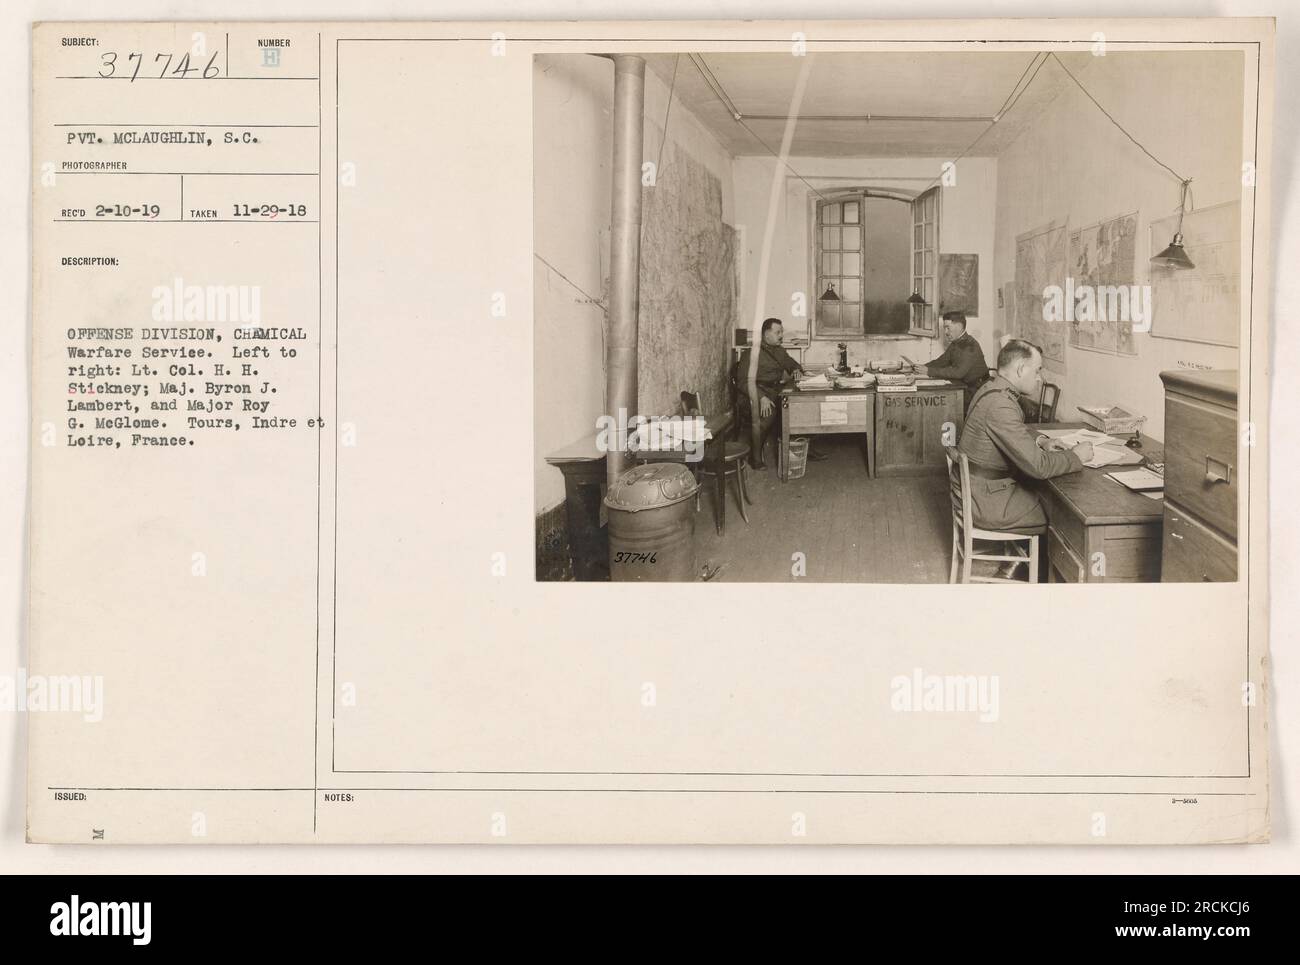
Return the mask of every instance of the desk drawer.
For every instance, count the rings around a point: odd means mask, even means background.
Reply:
[[[801,429],[814,429],[823,428],[847,431],[854,430],[867,431],[871,399],[864,395],[841,400],[831,398],[802,399],[795,397],[790,399],[787,410],[790,432],[795,435]]]
[[[1047,532],[1047,548],[1049,565],[1054,573],[1066,582],[1086,582],[1086,572],[1080,558],[1062,538],[1061,534],[1052,525]]]
[[[1165,504],[1164,515],[1161,582],[1235,582],[1237,578],[1237,553],[1235,547],[1195,520],[1186,515],[1180,508]]]
[[[1185,506],[1208,523],[1234,539],[1237,533],[1238,489],[1238,438],[1235,411],[1170,393],[1166,398],[1165,497]]]

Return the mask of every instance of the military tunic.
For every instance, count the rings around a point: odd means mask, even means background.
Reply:
[[[1039,527],[1046,523],[1046,515],[1037,495],[1023,484],[1019,476],[1041,480],[1081,470],[1082,462],[1074,451],[1045,451],[1038,446],[1036,434],[1026,425],[1018,400],[1019,395],[1006,379],[998,374],[976,391],[967,412],[958,447],[971,463],[971,495],[975,525],[981,528],[1000,531]]]
[[[800,372],[802,368],[783,347],[761,343],[756,376],[757,386],[761,394],[774,401],[778,401],[783,382],[788,374]],[[748,376],[750,361],[750,349],[745,349],[736,363],[736,377],[738,386],[743,386]]]
[[[948,379],[962,383],[964,390],[964,406],[968,409],[975,392],[988,378],[988,366],[978,341],[966,331],[960,337],[952,341],[941,355],[925,365],[927,377]]]

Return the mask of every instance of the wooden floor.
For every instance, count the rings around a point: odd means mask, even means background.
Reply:
[[[951,549],[951,509],[944,475],[868,478],[862,441],[850,436],[822,436],[814,444],[830,458],[819,462],[809,461],[804,478],[780,483],[770,455],[766,471],[749,471],[753,504],[748,506],[749,524],[740,516],[734,481],[728,484],[725,535],[718,537],[713,520],[714,487],[707,484],[696,519],[697,560],[708,567],[721,566],[713,582],[791,582],[792,554],[805,553],[807,574],[800,579],[814,582],[947,583]]]

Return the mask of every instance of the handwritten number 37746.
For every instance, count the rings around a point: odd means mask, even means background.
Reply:
[[[220,52],[216,51],[202,68],[191,65],[190,54],[184,54],[173,68],[174,53],[157,53],[153,61],[154,65],[163,62],[158,75],[159,80],[169,76],[185,78],[192,74],[209,80],[220,75],[220,70],[216,62]],[[116,77],[119,64],[119,53],[112,51],[101,53],[101,66],[99,76],[105,78]],[[139,76],[144,57],[143,53],[133,52],[127,56],[124,68],[129,67],[131,71],[129,80],[134,81]]]

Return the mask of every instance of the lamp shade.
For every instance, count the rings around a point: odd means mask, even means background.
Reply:
[[[828,286],[827,290],[821,295],[819,300],[832,300],[839,301],[840,298],[834,289],[834,284],[832,281]]]
[[[1191,269],[1195,266],[1186,253],[1183,246],[1183,237],[1182,233],[1176,233],[1169,246],[1150,259],[1151,264],[1168,269],[1183,270]]]
[[[906,301],[911,305],[923,305],[927,304],[918,291],[914,289],[913,291]]]

